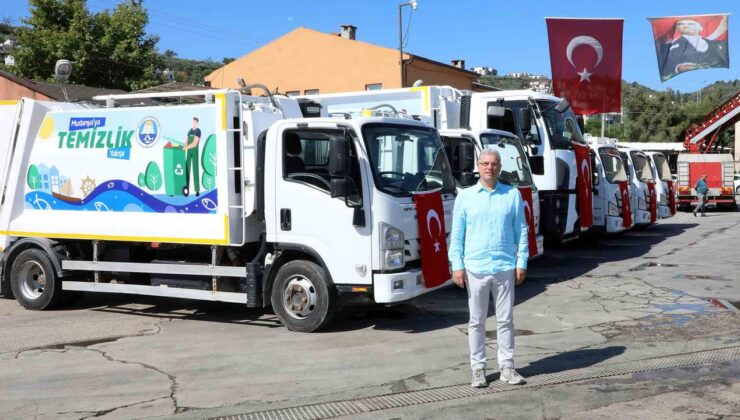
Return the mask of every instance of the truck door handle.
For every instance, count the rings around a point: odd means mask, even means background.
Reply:
[[[286,231],[290,231],[291,229],[291,210],[289,209],[284,208],[280,210],[280,222],[281,230]]]

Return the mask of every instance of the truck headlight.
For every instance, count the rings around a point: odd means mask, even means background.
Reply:
[[[620,210],[618,206],[614,203],[610,202],[608,202],[608,215],[618,217],[620,212]]]
[[[638,198],[638,209],[641,210],[647,210],[646,202],[645,199],[641,198]]]
[[[404,250],[385,250],[383,256],[383,269],[389,270],[403,268],[405,264],[404,254]]]
[[[405,265],[404,248],[404,235],[402,231],[392,226],[385,223],[380,223],[380,246],[381,264],[383,270],[391,270],[401,268]]]

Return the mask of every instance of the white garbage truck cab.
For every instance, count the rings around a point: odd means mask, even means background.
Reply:
[[[501,157],[502,169],[499,177],[500,181],[519,188],[526,202],[525,207],[530,205],[534,222],[533,230],[536,243],[529,245],[537,247],[530,252],[530,260],[544,254],[543,237],[539,232],[540,215],[538,190],[534,183],[528,163],[527,157],[519,139],[512,133],[499,130],[488,129],[480,130],[458,129],[441,129],[440,134],[453,168],[453,173],[459,188],[464,188],[474,184],[478,181],[478,168],[474,163],[483,149],[490,148],[498,151]],[[474,157],[467,169],[461,164],[457,164],[465,153],[461,151],[461,145],[470,144],[474,149]],[[462,167],[466,170],[455,173],[454,168]],[[527,194],[531,195],[531,202],[526,199]],[[468,168],[473,172],[468,172]]]
[[[591,151],[594,192],[593,201],[594,231],[609,234],[621,232],[633,226],[632,218],[629,180],[626,169],[619,151],[614,140],[606,137],[596,137],[586,135]]]
[[[649,159],[645,152],[622,146],[618,146],[623,162],[626,162],[627,170],[631,188],[630,189],[633,220],[635,226],[648,226],[654,223],[657,218],[657,198],[655,192],[655,185]]]
[[[540,256],[544,252],[543,238],[540,232],[540,197],[538,188],[533,181],[532,172],[520,139],[510,132],[485,128],[472,129],[467,126],[461,126],[461,118],[468,115],[462,110],[462,99],[469,93],[447,86],[420,86],[408,88],[312,95],[298,98],[305,115],[330,115],[341,116],[364,115],[368,116],[389,115],[420,121],[439,130],[449,159],[458,188],[465,188],[477,182],[477,166],[475,162],[481,149],[485,147],[496,147],[502,155],[502,181],[519,187],[523,194],[531,195],[533,219],[533,235],[537,245],[531,249],[530,258]]]
[[[413,193],[439,189],[448,233],[456,186],[437,131],[421,122],[394,118],[303,118],[299,103],[291,98],[247,96],[232,90],[203,91],[121,95],[101,97],[107,106],[22,100],[12,110],[0,109],[0,115],[13,115],[13,123],[3,126],[0,138],[9,152],[1,168],[5,196],[0,209],[1,293],[14,296],[27,309],[49,309],[61,304],[71,292],[123,293],[239,303],[252,307],[271,306],[286,328],[297,331],[313,331],[329,324],[342,293],[361,293],[384,305],[408,300],[435,289],[426,286],[420,269],[419,238]],[[148,101],[149,105],[117,106],[130,101]],[[155,101],[174,99],[185,103],[160,104]]]
[[[655,182],[655,191],[657,195],[658,211],[658,218],[663,219],[672,217],[675,213],[676,209],[676,190],[674,185],[671,171],[666,157],[663,153],[651,151],[652,152],[645,152],[650,161],[652,171]]]
[[[578,163],[575,147],[587,148],[579,122],[566,100],[557,97],[528,90],[513,90],[511,91],[476,92],[463,99],[463,113],[460,124],[475,129],[491,128],[512,132],[522,139],[528,158],[534,181],[539,191],[541,218],[540,226],[543,234],[560,241],[566,241],[577,238],[581,232],[585,232],[590,225],[580,222],[579,199],[588,200],[589,191],[582,190],[585,197],[579,197],[577,183],[578,177],[591,178],[583,163],[587,158]],[[499,113],[498,108],[504,108],[507,112]]]

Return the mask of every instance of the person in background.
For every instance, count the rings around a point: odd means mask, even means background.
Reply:
[[[698,210],[701,209],[701,216],[706,216],[705,209],[708,191],[707,182],[706,183],[707,175],[704,173],[696,183],[694,187],[696,191],[698,200],[697,207],[692,211],[695,218]]]

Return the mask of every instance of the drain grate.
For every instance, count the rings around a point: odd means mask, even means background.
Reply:
[[[348,400],[269,410],[214,418],[213,420],[318,420],[404,407],[529,388],[573,382],[663,369],[731,361],[740,359],[740,346],[667,356],[648,359],[588,367],[529,377],[525,385],[511,386],[495,380],[488,388],[480,389],[472,388],[468,385],[458,385]]]

